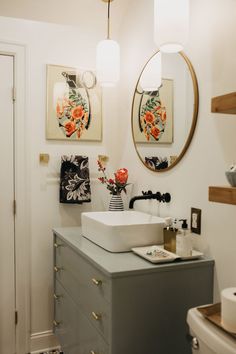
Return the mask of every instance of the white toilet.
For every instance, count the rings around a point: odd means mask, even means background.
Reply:
[[[188,310],[187,321],[190,329],[190,333],[192,337],[192,354],[236,354],[236,339],[235,339],[203,317],[199,311],[195,308]]]

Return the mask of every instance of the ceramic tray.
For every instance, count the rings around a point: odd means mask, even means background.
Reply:
[[[176,260],[192,260],[197,259],[203,256],[203,253],[199,252],[195,250],[192,251],[192,255],[187,257],[181,257],[174,253],[168,251],[163,248],[163,246],[158,246],[154,245],[154,246],[139,247],[133,248],[132,249],[133,252],[142,257],[153,263],[161,263],[172,262]],[[153,253],[151,254],[148,253]]]

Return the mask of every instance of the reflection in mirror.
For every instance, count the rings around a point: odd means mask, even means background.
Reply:
[[[198,111],[198,88],[196,76],[193,68],[189,60],[183,52],[172,54],[168,54],[162,53],[162,76],[161,85],[158,89],[152,86],[152,90],[143,90],[143,78],[147,76],[146,73],[150,74],[150,67],[152,71],[155,57],[161,55],[158,51],[148,62],[145,66],[140,76],[136,86],[133,100],[132,115],[132,127],[134,144],[139,157],[146,167],[152,170],[161,172],[168,170],[176,165],[184,155],[191,141],[196,124]],[[152,75],[157,77],[153,82],[158,82],[158,77],[160,71],[158,66]]]

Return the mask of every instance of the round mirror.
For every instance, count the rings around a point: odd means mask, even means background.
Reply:
[[[187,57],[183,52],[171,54],[166,54],[159,51],[152,56],[143,69],[136,86],[133,99],[132,114],[132,125],[133,139],[137,153],[139,157],[145,166],[153,171],[160,172],[166,171],[174,167],[181,159],[187,150],[193,136],[197,120],[199,99],[198,94],[198,86],[196,76],[191,63]]]

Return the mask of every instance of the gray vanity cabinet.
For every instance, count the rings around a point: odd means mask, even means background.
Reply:
[[[131,253],[111,254],[81,236],[81,228],[59,228],[54,230],[54,317],[54,331],[58,338],[64,354],[190,354],[191,350],[186,340],[187,327],[186,322],[186,315],[188,308],[212,302],[214,261],[204,259],[192,261],[154,265]]]

